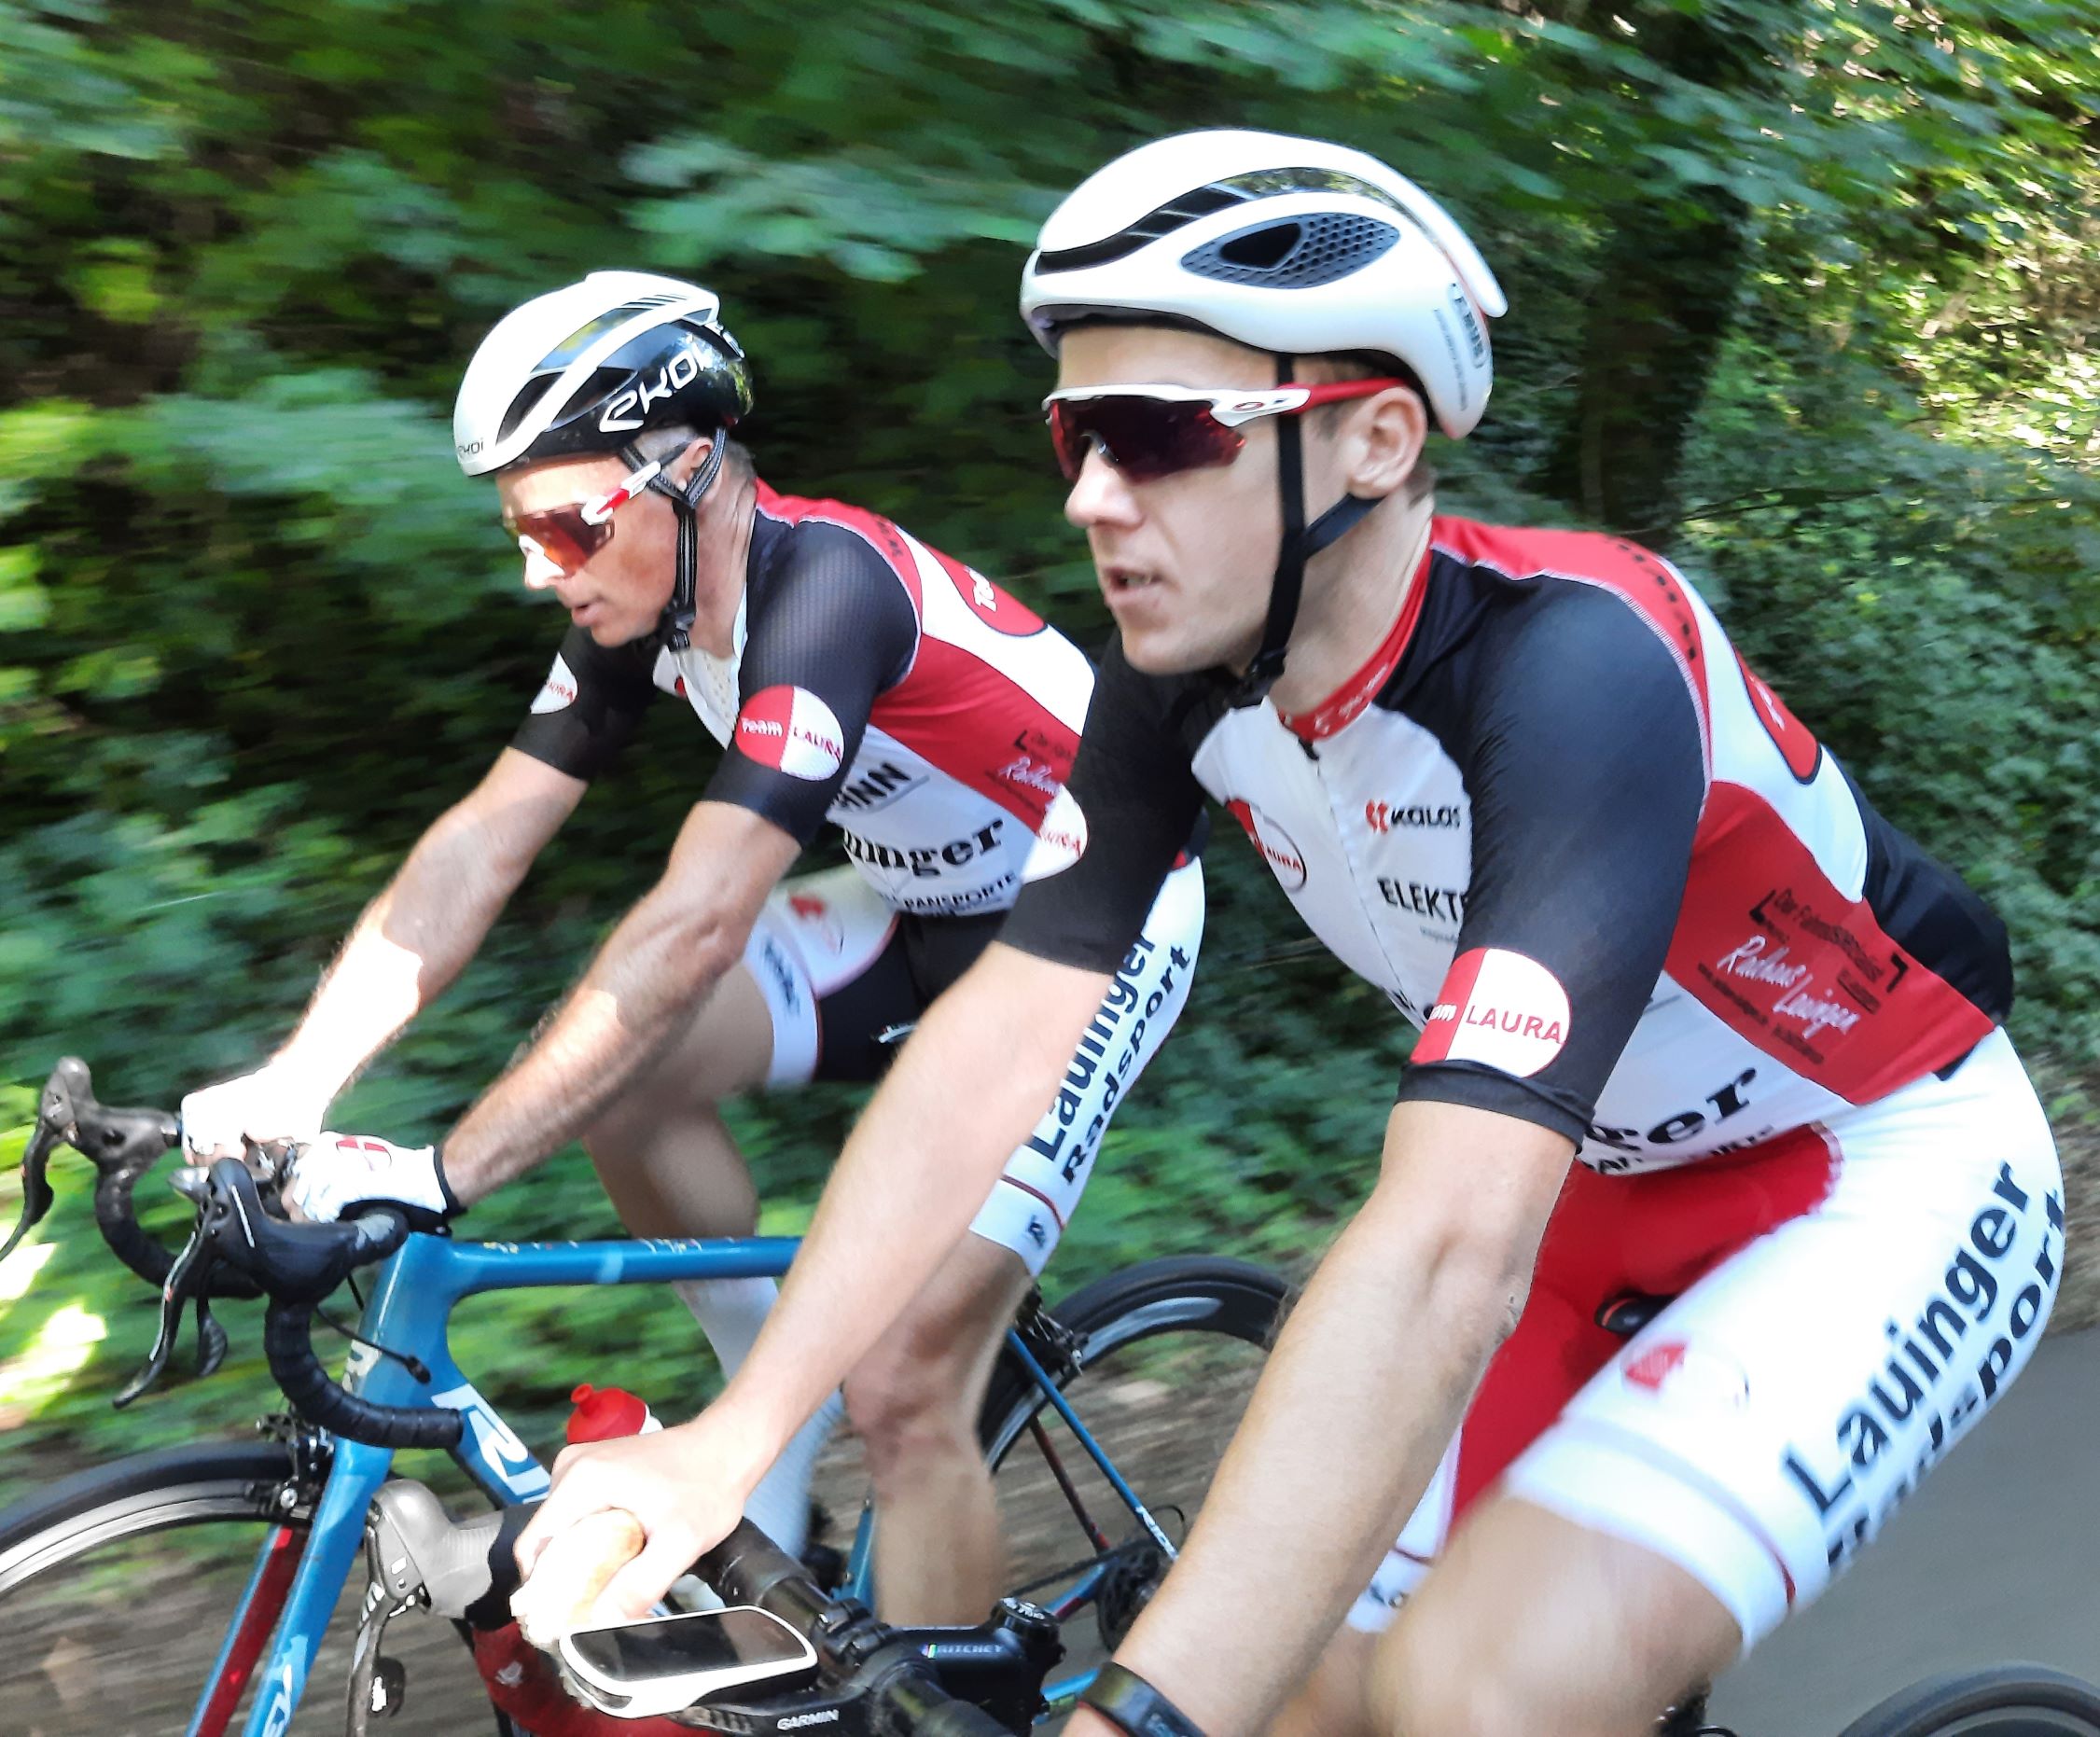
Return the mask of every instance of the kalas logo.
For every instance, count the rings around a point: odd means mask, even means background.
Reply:
[[[1623,1383],[1675,1405],[1712,1409],[1740,1410],[1748,1403],[1748,1386],[1745,1372],[1728,1356],[1676,1339],[1658,1342],[1624,1363],[1620,1370]]]
[[[949,577],[958,596],[980,622],[1009,637],[1027,637],[1043,631],[1042,618],[1008,594],[1001,591],[986,577],[948,556],[936,552],[936,559]]]
[[[1384,835],[1395,827],[1413,829],[1446,829],[1458,827],[1463,822],[1463,812],[1457,805],[1427,806],[1417,805],[1395,807],[1384,801],[1372,800],[1366,803],[1366,821],[1372,831]]]
[[[1301,853],[1277,822],[1244,799],[1231,799],[1225,804],[1271,867],[1280,883],[1288,891],[1301,890],[1307,880],[1307,865]]]
[[[843,924],[832,912],[828,902],[821,896],[806,892],[790,892],[785,901],[800,926],[820,936],[832,953],[837,954],[844,946]]]
[[[696,379],[701,366],[696,343],[690,338],[665,364],[654,386],[644,381],[613,396],[602,413],[598,425],[603,433],[643,429],[650,406],[666,399]]]

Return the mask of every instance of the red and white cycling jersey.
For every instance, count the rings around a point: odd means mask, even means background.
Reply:
[[[1229,806],[1314,934],[1422,1029],[1398,1093],[1494,1108],[1566,1132],[1597,1171],[1652,1170],[1748,1146],[1887,1094],[1967,1055],[2005,1016],[2012,993],[2006,936],[1987,906],[1876,813],[1838,763],[1735,652],[1713,613],[1668,562],[1617,538],[1438,519],[1398,620],[1350,683],[1304,716],[1229,705],[1217,676],[1147,677],[1109,652],[1070,785],[1093,842],[1077,866],[1029,887],[1005,938],[1044,955],[1093,965],[1120,952],[1205,792]]]
[[[1092,670],[1082,652],[999,587],[875,514],[838,502],[784,496],[759,483],[744,589],[730,656],[718,659],[697,646],[673,653],[652,637],[609,651],[573,629],[513,745],[577,776],[592,777],[626,738],[654,688],[682,695],[727,752],[705,794],[761,813],[805,844],[827,819],[841,827],[848,855],[890,906],[930,916],[1002,910],[1012,903],[1043,819],[1069,769],[1092,686]]]

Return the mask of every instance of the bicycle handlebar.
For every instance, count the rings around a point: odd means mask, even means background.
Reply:
[[[116,1397],[121,1407],[148,1387],[164,1367],[184,1306],[198,1304],[202,1373],[216,1368],[227,1340],[207,1308],[211,1299],[270,1298],[263,1342],[272,1375],[299,1412],[311,1423],[348,1438],[383,1446],[451,1449],[463,1438],[463,1419],[454,1411],[373,1404],[336,1383],[310,1343],[313,1308],[356,1267],[392,1255],[409,1233],[406,1216],[381,1207],[339,1223],[292,1223],[263,1194],[246,1162],[229,1157],[177,1175],[176,1188],[198,1203],[198,1223],[188,1246],[174,1254],[139,1226],[134,1197],[137,1182],[181,1139],[178,1119],[161,1110],[104,1106],[94,1097],[90,1068],[77,1057],[59,1062],[40,1093],[37,1119],[21,1159],[22,1211],[0,1252],[2,1259],[48,1215],[56,1199],[47,1175],[49,1158],[61,1144],[74,1146],[96,1166],[93,1215],[103,1240],[128,1268],[162,1292],[162,1333],[146,1368]]]
[[[138,1181],[180,1140],[177,1119],[161,1110],[102,1105],[93,1095],[90,1068],[77,1057],[61,1059],[40,1092],[36,1124],[21,1159],[23,1202],[21,1217],[0,1250],[0,1260],[48,1214],[56,1198],[46,1175],[49,1158],[60,1143],[71,1146],[90,1159],[98,1170],[92,1211],[105,1243],[126,1266],[157,1289],[165,1284],[178,1258],[138,1226],[133,1191]],[[244,1300],[262,1294],[250,1277],[230,1272],[206,1294]]]
[[[456,1410],[376,1404],[341,1387],[324,1368],[310,1341],[313,1310],[355,1267],[383,1259],[400,1246],[410,1232],[406,1216],[378,1206],[352,1219],[332,1223],[295,1223],[269,1213],[248,1168],[237,1159],[222,1158],[212,1165],[201,1205],[200,1230],[222,1258],[246,1271],[271,1300],[265,1318],[264,1347],[272,1376],[299,1412],[312,1423],[349,1439],[398,1448],[454,1448],[463,1438],[464,1421]]]
[[[678,1723],[717,1731],[776,1730],[786,1714],[870,1737],[1010,1737],[1028,1730],[1040,1704],[1041,1681],[1064,1652],[1055,1622],[1046,1614],[1014,1600],[1003,1601],[988,1622],[975,1627],[907,1630],[883,1626],[857,1601],[827,1595],[805,1568],[746,1520],[699,1559],[693,1570],[730,1605],[757,1605],[807,1637],[818,1654],[817,1683],[758,1701],[710,1699],[675,1716]],[[379,1559],[409,1577],[386,1588],[396,1598],[420,1587],[436,1614],[486,1628],[504,1624],[519,1580],[510,1545],[528,1508],[508,1508],[455,1524],[429,1493],[411,1481],[397,1481],[375,1498],[374,1524],[382,1528]]]

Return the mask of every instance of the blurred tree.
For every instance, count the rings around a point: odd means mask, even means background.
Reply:
[[[1244,123],[1322,133],[1379,152],[1452,204],[1509,285],[1495,406],[1475,438],[1435,455],[1454,510],[1640,527],[1721,602],[1747,651],[1892,814],[1985,889],[2012,924],[2023,985],[2014,1035],[2065,1091],[2100,1060],[2100,0],[1193,0],[1168,9],[1127,0],[882,0],[852,8],[616,0],[14,0],[0,18],[0,1129],[63,1049],[88,1052],[114,1097],[166,1100],[275,1042],[341,932],[424,825],[491,757],[537,682],[560,626],[512,601],[515,569],[486,494],[452,468],[444,424],[456,375],[482,329],[517,299],[600,265],[654,265],[716,285],[758,369],[753,444],[780,485],[859,498],[1007,577],[1086,639],[1105,625],[1034,411],[1050,368],[1011,313],[1021,252],[1059,194],[1119,149],[1175,127]],[[1215,936],[1193,1013],[1118,1128],[1060,1273],[1165,1245],[1302,1254],[1356,1198],[1404,1035],[1300,938],[1259,864],[1227,840],[1214,855]],[[479,964],[345,1110],[382,1127],[431,1133],[493,1072],[661,856],[710,754],[684,718],[658,718],[525,887]],[[148,1316],[76,1217],[34,1294],[0,1316],[0,1410],[18,1405],[4,1360],[62,1306],[108,1314],[110,1367],[135,1354]],[[750,1106],[743,1126],[769,1189],[806,1202],[847,1111],[836,1096]],[[612,1224],[586,1172],[562,1169],[488,1209],[498,1230]],[[617,1317],[544,1309],[484,1347],[529,1383],[527,1346],[605,1343]],[[51,1427],[102,1430],[91,1383],[35,1390]],[[174,1429],[231,1404],[210,1389],[160,1413]]]

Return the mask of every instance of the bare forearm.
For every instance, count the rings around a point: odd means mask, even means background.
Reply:
[[[1117,1656],[1159,1686],[1214,1737],[1261,1730],[1314,1662],[1429,1482],[1493,1351],[1513,1318],[1523,1277],[1421,1225],[1398,1188],[1384,1183],[1328,1253],[1279,1340],[1179,1563]],[[1257,1585],[1292,1589],[1286,1601],[1255,1597]]]
[[[583,978],[525,1054],[480,1098],[444,1142],[446,1177],[464,1203],[482,1198],[581,1133],[605,1106],[655,1060],[687,1017],[740,956],[744,938],[721,916],[698,915],[661,893],[641,901],[615,929]]]
[[[902,1312],[965,1232],[1015,1147],[1027,1137],[1056,1092],[1078,1035],[1098,1005],[1106,979],[1077,968],[1052,966],[996,948],[929,1010],[846,1143],[802,1247],[755,1352],[726,1391],[718,1410],[751,1430],[770,1456]],[[1016,966],[1030,987],[1015,993]]]
[[[483,828],[456,808],[432,826],[385,889],[363,913],[278,1059],[312,1075],[331,1096],[375,1053],[452,981],[477,951],[531,860],[508,861],[493,854]]]

